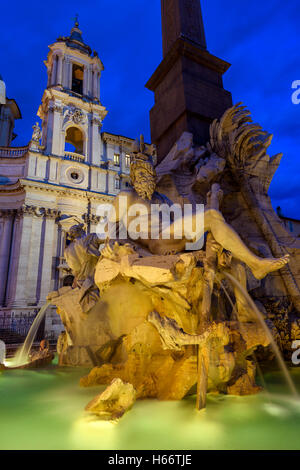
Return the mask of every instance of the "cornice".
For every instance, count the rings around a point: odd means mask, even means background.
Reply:
[[[61,212],[56,209],[52,209],[48,208],[24,204],[20,208],[16,209],[4,209],[0,210],[0,218],[6,218],[14,216],[17,217],[28,216],[32,216],[40,218],[44,217],[50,219],[55,219],[61,215]]]
[[[2,157],[0,154],[0,165],[3,164],[7,164],[18,165],[25,164],[27,156],[28,156],[28,152],[21,157]]]
[[[50,50],[47,57],[45,64],[47,66],[51,59],[53,55],[68,55],[68,58],[71,59],[73,58],[79,60],[83,64],[87,64],[94,65],[98,66],[100,72],[104,70],[104,66],[101,60],[98,55],[93,57],[77,49],[71,48],[67,46],[64,42],[58,41],[48,46]]]
[[[134,142],[134,139],[128,138],[124,136],[116,135],[105,132],[102,133],[102,138],[103,142],[108,143],[112,143],[118,145],[128,145],[129,149],[131,149],[130,148]]]
[[[179,37],[174,43],[162,61],[144,87],[152,91],[155,91],[164,78],[177,61],[182,57],[186,57],[201,65],[210,69],[222,75],[227,71],[230,66],[228,62],[218,58],[202,48],[183,37]]]
[[[104,194],[77,188],[74,188],[67,186],[50,184],[27,179],[20,179],[21,182],[24,189],[29,188],[39,191],[48,192],[56,194],[60,196],[75,196],[80,199],[93,199],[109,201],[114,198],[114,195]]]
[[[59,90],[55,88],[46,88],[44,92],[42,99],[42,107],[46,105],[47,107],[47,102],[51,100],[58,100],[65,106],[74,106],[83,110],[90,114],[90,113],[99,114],[102,120],[106,116],[108,112],[105,107],[100,104],[94,103],[95,102],[86,101],[78,97],[73,96],[63,91]],[[60,111],[61,105],[56,109]]]
[[[19,192],[20,194],[24,192],[25,189],[19,178],[18,181],[10,185],[0,185],[0,193],[5,193],[7,194]]]

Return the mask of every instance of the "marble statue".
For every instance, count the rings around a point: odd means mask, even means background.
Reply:
[[[145,217],[148,218],[151,213],[151,204],[160,204],[167,200],[164,196],[155,191],[156,185],[156,175],[151,156],[145,154],[145,147],[142,141],[138,149],[137,145],[133,151],[131,169],[131,178],[133,189],[121,191],[116,197],[114,203],[115,209],[109,223],[122,223],[129,218],[130,209],[134,203],[145,207]],[[282,268],[289,260],[289,256],[285,255],[279,258],[272,258],[264,259],[257,256],[248,249],[234,229],[227,224],[220,211],[212,205],[204,211],[204,232],[210,232],[218,244],[224,249],[230,251],[235,258],[245,263],[250,268],[257,279],[262,279],[269,273]],[[173,221],[170,227],[164,228],[159,231],[159,239],[148,238],[141,236],[137,241],[144,246],[153,254],[165,255],[178,253],[183,251],[188,240],[186,238],[176,239],[174,235],[176,228],[176,221]],[[211,197],[217,201],[221,196],[221,191],[215,187],[215,192],[211,192]],[[151,226],[153,218],[149,219],[147,233],[151,234],[152,227]],[[164,231],[170,231],[170,238],[164,237]],[[120,203],[120,199],[126,199],[127,203]],[[195,219],[195,214],[191,214],[190,218]],[[143,214],[139,214],[140,221]],[[186,224],[192,227],[192,224]]]
[[[68,233],[69,244],[66,248],[64,254],[67,263],[74,277],[74,287],[80,288],[80,297],[79,301],[84,313],[88,313],[88,312],[98,300],[98,291],[95,286],[94,279],[95,268],[100,256],[99,245],[100,247],[101,241],[95,234],[86,235],[82,224],[71,227]]]
[[[39,143],[40,140],[42,136],[42,133],[38,122],[37,121],[33,127],[32,125],[33,130],[32,139],[32,141]]]

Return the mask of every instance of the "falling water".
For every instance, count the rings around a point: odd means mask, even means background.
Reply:
[[[298,397],[298,394],[297,390],[285,363],[278,347],[274,339],[272,334],[264,320],[263,316],[248,293],[243,287],[233,276],[228,273],[224,272],[225,276],[236,286],[243,295],[247,301],[251,309],[256,315],[270,342],[272,348],[286,381],[289,388],[291,392],[294,397]]]
[[[5,343],[1,340],[0,341],[0,364],[3,364],[5,360],[6,354],[6,347]]]
[[[50,304],[48,301],[40,310],[34,320],[31,326],[24,343],[23,344],[16,354],[15,357],[9,360],[5,361],[5,365],[8,367],[18,367],[22,366],[26,364],[31,360],[29,356],[32,345],[37,333],[39,327],[43,319],[47,309]]]

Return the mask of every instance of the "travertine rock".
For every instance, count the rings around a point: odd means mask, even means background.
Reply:
[[[197,381],[197,351],[196,346],[185,346],[178,350],[163,350],[160,343],[160,339],[156,329],[146,321],[125,337],[123,342],[126,360],[115,364],[107,364],[93,369],[88,376],[82,378],[80,382],[82,386],[86,387],[106,384],[110,382],[113,377],[119,377],[123,380],[132,383],[137,392],[137,398],[157,398],[163,400],[181,400],[193,387]],[[230,341],[223,337],[214,336],[204,354],[209,353],[208,384],[207,391],[226,393],[229,385],[231,394],[244,394],[257,393],[258,389],[255,383],[255,366],[248,358],[258,345],[268,346],[269,341],[262,329],[254,324],[244,324],[241,332],[237,322],[228,322],[225,327]]]
[[[119,418],[132,407],[136,400],[136,392],[130,383],[125,383],[119,378],[115,378],[106,389],[105,391],[96,397],[86,406],[85,410],[96,415],[103,420],[114,420]]]
[[[102,346],[112,339],[108,319],[106,315],[106,305],[99,300],[90,311],[88,315],[83,314],[80,302],[81,292],[81,288],[61,287],[63,288],[49,294],[48,298],[53,304],[57,306],[57,311],[60,316],[66,331],[62,333],[59,339],[57,347],[59,355],[59,365],[66,365],[92,367],[102,363],[101,359],[98,357],[97,352]]]
[[[185,148],[185,154],[176,159],[176,145],[156,168],[159,191],[174,199],[178,202],[205,203],[205,196],[211,184],[216,182],[220,184],[225,196],[220,208],[226,220],[237,231],[249,248],[259,256],[268,257],[272,256],[279,257],[287,252],[290,256],[290,264],[278,272],[269,274],[262,283],[257,281],[255,286],[249,270],[247,276],[252,295],[263,303],[267,303],[269,298],[275,297],[280,301],[291,300],[295,309],[289,320],[296,314],[299,319],[300,305],[300,241],[285,228],[272,207],[271,201],[267,193],[271,181],[279,165],[282,154],[271,157],[266,153],[273,137],[256,124],[252,123],[250,113],[245,107],[239,104],[227,110],[221,120],[215,120],[210,129],[210,141],[203,154],[203,148],[199,148],[199,158],[197,158],[198,149],[190,139],[190,146]],[[188,165],[185,163],[192,154]],[[216,156],[220,161],[220,166],[216,160]],[[288,329],[283,333],[288,336]],[[181,138],[186,141],[184,134]],[[206,171],[214,168],[214,171]]]

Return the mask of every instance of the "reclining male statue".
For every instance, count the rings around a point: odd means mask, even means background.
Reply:
[[[132,154],[130,173],[133,189],[123,190],[117,195],[114,201],[114,210],[110,213],[108,222],[110,226],[117,225],[120,233],[121,224],[127,228],[137,215],[131,215],[130,209],[137,204],[139,208],[138,222],[144,219],[145,223],[139,225],[146,228],[134,242],[148,249],[152,254],[161,255],[174,254],[185,250],[186,243],[190,243],[191,239],[186,235],[179,239],[174,235],[179,232],[176,223],[182,225],[182,220],[170,221],[169,227],[158,226],[159,237],[154,239],[148,236],[153,230],[153,216],[151,219],[151,205],[156,204],[165,204],[172,205],[171,201],[163,195],[155,191],[156,185],[156,174],[153,164],[152,157],[154,149],[151,150],[150,154],[146,154],[146,149],[142,139],[140,143],[136,142]],[[289,262],[289,254],[279,258],[260,258],[250,251],[232,227],[227,224],[221,212],[210,204],[210,208],[206,208],[204,212],[204,232],[211,232],[215,240],[222,248],[231,252],[234,258],[245,263],[249,267],[256,278],[261,279],[271,272],[280,269]],[[184,225],[192,227],[195,221],[196,213],[189,215],[191,223]],[[212,194],[210,198],[217,198],[219,194]],[[101,254],[105,255],[105,247]]]

